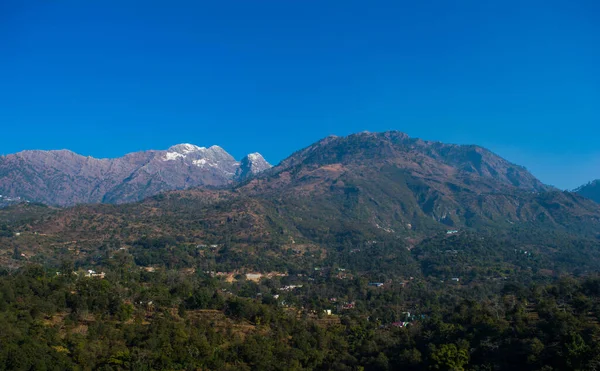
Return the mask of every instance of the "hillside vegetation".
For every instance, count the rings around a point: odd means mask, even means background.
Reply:
[[[167,192],[135,203],[83,205],[62,209],[24,203],[0,209],[0,320],[4,330],[0,338],[0,369],[49,369],[150,370],[154,369],[259,370],[425,370],[592,370],[600,365],[598,342],[600,246],[600,205],[577,194],[558,191],[539,182],[525,170],[477,146],[457,146],[412,139],[399,132],[363,133],[343,138],[330,137],[292,155],[279,165],[226,189],[198,189]]]

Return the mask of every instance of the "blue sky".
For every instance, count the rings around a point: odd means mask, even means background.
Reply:
[[[600,73],[600,6],[597,1],[532,0],[390,1],[281,1],[161,1],[1,0],[0,9],[0,155],[27,149],[67,149],[97,157],[113,157],[137,150],[164,149],[179,142],[222,146],[237,158],[257,150],[273,163],[322,137],[364,131],[399,130],[424,139],[483,145],[512,161],[524,165],[544,182],[568,189],[600,176]]]

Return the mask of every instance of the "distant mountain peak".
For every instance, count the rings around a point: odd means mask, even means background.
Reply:
[[[264,161],[264,158],[260,153],[256,152],[255,153],[251,153],[246,156],[250,161]]]
[[[457,184],[467,182],[480,184],[479,191],[499,190],[503,187],[519,189],[523,191],[544,191],[550,188],[538,180],[524,168],[511,163],[481,146],[449,144],[424,140],[410,137],[405,133],[398,131],[375,133],[358,133],[336,138],[328,137],[312,145],[293,154],[282,162],[273,170],[275,174],[290,170],[294,174],[298,174],[299,168],[312,169],[330,165],[384,167],[393,166],[421,179],[434,179],[442,183],[453,182]]]
[[[585,184],[580,186],[573,190],[573,192],[578,192],[588,187],[593,187],[600,186],[600,179],[596,179],[596,180],[589,181],[589,182]]]
[[[204,151],[207,149],[204,147],[200,147],[192,144],[186,143],[181,143],[183,144],[178,144],[171,147],[167,150],[167,152],[174,153],[178,153],[183,155],[194,152]]]
[[[178,144],[171,147],[167,150],[164,156],[164,161],[169,161],[182,160],[187,158],[195,165],[202,167],[207,164],[214,167],[218,165],[219,162],[236,162],[234,158],[221,147],[217,145],[214,145],[208,148],[186,143]]]
[[[600,178],[589,182],[586,184],[576,188],[573,192],[577,193],[582,196],[592,200],[600,204]]]
[[[52,205],[67,206],[79,203],[118,203],[136,201],[163,191],[178,190],[201,186],[225,186],[239,180],[238,174],[243,173],[245,177],[249,177],[270,166],[259,154],[243,165],[218,145],[207,148],[188,143],[182,143],[170,147],[166,150],[147,151],[130,153],[120,158],[102,159],[81,156],[68,150],[50,151],[24,151],[16,154],[0,157],[0,193],[5,197],[15,198],[19,197]]]
[[[244,180],[249,178],[255,175],[272,167],[272,165],[268,163],[260,153],[257,152],[246,155],[241,161],[236,177],[240,180]]]

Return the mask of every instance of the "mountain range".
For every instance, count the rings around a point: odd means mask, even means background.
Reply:
[[[394,131],[382,133],[360,133],[344,137],[331,136],[297,152],[272,168],[260,154],[250,154],[239,162],[218,146],[205,148],[187,144],[176,145],[166,150],[134,153],[114,160],[101,160],[80,156],[68,151],[28,151],[0,158],[0,194],[60,206],[82,203],[121,203],[141,200],[159,193],[164,194],[130,207],[141,208],[134,215],[146,215],[148,206],[154,214],[169,213],[184,215],[186,209],[205,210],[201,217],[192,212],[194,222],[203,219],[216,230],[226,225],[228,220],[252,220],[248,225],[261,226],[251,229],[261,235],[285,235],[291,238],[322,239],[324,235],[335,236],[359,229],[362,234],[400,234],[444,228],[492,228],[530,225],[580,232],[593,236],[600,233],[600,206],[576,193],[564,192],[543,184],[524,168],[509,162],[482,147],[471,145],[458,145],[427,141]],[[105,209],[89,206],[84,209],[92,213]],[[200,186],[197,190],[183,190]],[[220,219],[224,224],[213,224]]]
[[[228,163],[230,167],[207,166],[214,178],[204,178],[205,185],[232,184],[226,188],[216,189],[199,188],[166,192],[138,203],[119,206],[87,205],[62,211],[39,232],[60,234],[76,240],[95,231],[102,240],[116,228],[136,227],[123,234],[130,236],[153,234],[175,235],[181,233],[202,236],[225,236],[242,241],[305,241],[314,243],[355,237],[423,235],[436,230],[468,228],[472,229],[533,228],[580,233],[594,238],[600,234],[600,205],[575,193],[559,191],[540,182],[524,168],[509,162],[482,147],[447,144],[416,139],[399,132],[361,133],[343,137],[329,137],[293,154],[272,169],[258,156],[250,156],[239,165],[220,149],[199,150],[190,146],[177,146],[164,153],[151,152],[152,160],[132,177],[112,189],[119,190],[104,194],[128,196],[120,199],[103,196],[102,201],[123,201],[139,198],[145,192],[158,192],[160,187],[148,187],[157,178],[144,169],[160,164],[162,179],[179,167],[206,174],[194,168],[199,163]],[[137,181],[137,177],[150,178],[149,182]],[[209,158],[204,152],[212,152]]]
[[[20,198],[25,200],[59,206],[69,206],[82,203],[120,203],[137,201],[167,190],[177,190],[200,186],[223,186],[246,179],[272,166],[258,153],[249,154],[239,162],[219,146],[201,147],[190,144],[178,144],[165,151],[155,150],[131,153],[119,158],[111,159],[99,159],[82,156],[67,150],[49,151],[25,151],[0,157],[0,194],[12,199]]]

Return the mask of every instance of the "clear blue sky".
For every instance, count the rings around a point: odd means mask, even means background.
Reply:
[[[483,145],[533,171],[542,181],[569,189],[600,175],[600,2],[571,0],[347,1],[304,0],[164,1],[0,0],[0,152],[5,154],[27,149],[66,149],[98,157],[114,157],[137,150],[166,148],[181,141],[207,146],[217,143],[238,158],[257,150],[274,164],[294,151],[330,134],[343,135],[360,131],[399,130],[424,139]]]

